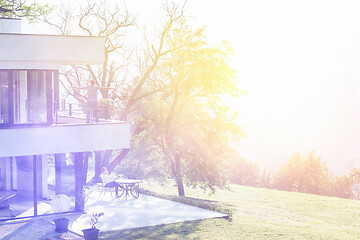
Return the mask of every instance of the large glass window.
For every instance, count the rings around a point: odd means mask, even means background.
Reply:
[[[9,123],[10,119],[9,106],[9,76],[8,78],[9,72],[7,71],[0,71],[0,124],[3,123]]]
[[[0,158],[0,220],[2,220],[17,217],[28,217],[34,215],[33,192],[33,173],[32,168],[33,164],[33,160],[31,156],[27,157],[17,157],[16,158],[10,157]]]
[[[28,121],[32,123],[43,123],[47,121],[47,113],[46,90],[46,71],[28,71],[28,77],[27,81],[28,85],[27,90],[28,112]]]
[[[0,158],[0,220],[29,217],[56,213],[60,212],[75,211],[75,171],[74,158],[73,154],[58,154],[56,155],[48,155],[28,156]],[[68,200],[70,205],[64,206],[54,206],[51,199],[60,194]]]
[[[42,70],[0,70],[0,124],[8,125],[19,124],[46,123],[51,123],[53,106],[52,102],[52,98],[54,94],[52,91],[52,87],[55,81],[54,76],[55,76],[54,71]]]

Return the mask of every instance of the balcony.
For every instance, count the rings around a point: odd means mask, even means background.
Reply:
[[[86,64],[102,64],[105,58],[104,50],[104,38],[100,37],[73,36],[51,35],[16,34],[15,34],[8,34],[0,33],[0,44],[0,69],[58,69],[61,65]]]
[[[85,119],[81,118],[59,117],[58,124],[49,126],[38,126],[14,128],[0,129],[0,157],[36,155],[75,152],[81,152],[116,149],[123,149],[130,148],[130,128],[129,123],[117,121],[105,121],[94,124],[86,124]]]

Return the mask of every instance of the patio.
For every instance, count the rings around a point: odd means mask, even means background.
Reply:
[[[166,224],[203,219],[220,217],[224,217],[227,215],[187,205],[145,195],[141,194],[138,199],[130,198],[126,200],[122,198],[116,199],[112,199],[109,193],[100,199],[98,199],[99,191],[94,191],[89,196],[85,210],[89,213],[104,212],[104,216],[102,216],[100,221],[97,225],[101,232],[126,229]],[[53,221],[54,216],[48,216],[34,219],[23,222],[0,224],[0,236],[7,240],[32,239],[40,239],[44,240],[57,239],[82,239],[82,229],[89,228],[89,215],[85,214],[73,214],[62,215],[70,219],[69,228],[70,231],[66,233],[56,233]]]

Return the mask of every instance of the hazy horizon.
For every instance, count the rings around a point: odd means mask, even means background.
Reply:
[[[235,60],[237,67],[241,72],[239,76],[240,87],[249,93],[249,97],[244,97],[239,101],[242,123],[245,127],[247,137],[242,140],[242,154],[245,159],[256,162],[265,167],[275,170],[287,161],[293,153],[300,152],[306,156],[309,151],[313,150],[322,156],[322,160],[327,162],[330,171],[336,174],[347,174],[350,167],[360,167],[360,151],[357,145],[360,141],[360,87],[358,66],[360,62],[360,31],[355,24],[360,21],[360,17],[357,13],[360,9],[360,3],[353,1],[326,1],[287,1],[283,0],[269,1],[262,0],[248,1],[228,1],[219,2],[213,1],[197,1],[197,19],[207,22],[209,37],[228,39],[236,52]],[[200,10],[199,6],[206,3],[207,7]]]

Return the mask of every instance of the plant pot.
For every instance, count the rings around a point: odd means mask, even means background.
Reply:
[[[55,231],[58,232],[66,232],[68,231],[68,227],[69,219],[65,218],[58,218],[53,220],[55,224]]]
[[[84,234],[84,239],[87,240],[97,240],[98,238],[99,232],[100,230],[96,228],[90,228],[88,229],[84,229],[82,230]]]

